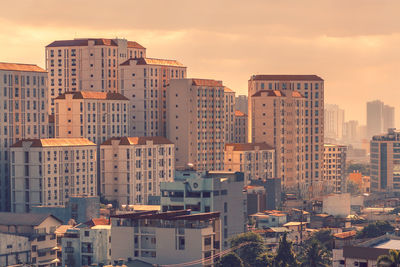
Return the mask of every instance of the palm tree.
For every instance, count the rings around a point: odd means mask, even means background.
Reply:
[[[382,255],[378,257],[377,262],[377,266],[380,267],[400,267],[400,251],[396,250],[390,250],[389,253],[389,255]]]
[[[313,240],[304,250],[301,257],[300,258],[300,266],[305,267],[325,267],[330,266],[331,261],[328,253],[326,249],[320,245],[320,244],[317,240]]]

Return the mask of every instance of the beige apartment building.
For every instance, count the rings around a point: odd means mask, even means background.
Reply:
[[[126,136],[128,131],[128,112],[129,100],[124,96],[118,93],[108,92],[95,92],[80,91],[76,92],[67,92],[55,98],[55,103],[56,107],[55,112],[55,138],[86,138],[95,143],[99,144],[112,137]]]
[[[174,144],[164,137],[130,137],[112,138],[101,144],[100,148],[101,182],[101,194],[108,200],[116,200],[120,205],[139,204],[148,204],[149,196],[160,196],[160,182],[169,182],[173,181],[174,173],[174,163],[175,159],[174,154]]]
[[[47,72],[43,69],[35,65],[28,64],[8,63],[0,63],[0,89],[1,93],[0,114],[0,211],[9,211],[11,207],[11,197],[10,190],[11,186],[10,179],[9,161],[10,157],[9,153],[9,149],[12,144],[19,140],[27,138],[48,138],[47,94]]]
[[[236,110],[234,116],[235,120],[234,125],[234,143],[247,143],[248,141],[248,116],[242,112],[238,110]]]
[[[252,130],[252,140],[255,142],[265,142],[270,145],[275,147],[276,155],[275,168],[277,177],[282,179],[282,187],[286,190],[296,192],[303,194],[307,193],[305,167],[308,163],[305,156],[305,137],[304,130],[305,126],[304,119],[305,99],[298,91],[266,90],[261,90],[251,96]]]
[[[235,141],[235,92],[227,87],[225,87],[224,91],[225,97],[225,101],[224,105],[225,109],[225,142],[228,143],[234,143]]]
[[[187,168],[188,164],[198,171],[213,170],[224,170],[224,128],[225,124],[224,93],[224,87],[221,81],[205,79],[180,79],[178,80],[171,80],[167,90],[167,138],[175,144],[175,155],[176,159],[175,164],[177,168]]]
[[[130,113],[129,118],[130,128],[127,135],[132,136],[166,136],[166,111],[167,105],[166,101],[167,87],[171,79],[181,79],[186,78],[186,67],[182,64],[175,60],[147,58],[131,58],[120,65],[120,92],[125,96],[131,100],[129,105]]]
[[[345,187],[346,183],[346,159],[347,147],[342,145],[328,144],[324,144],[324,191],[327,193],[346,193]]]
[[[249,134],[253,142],[267,141],[262,139],[255,139],[253,132],[255,128],[254,122],[255,118],[259,112],[253,113],[257,110],[252,107],[252,98],[255,93],[262,90],[279,90],[289,95],[287,92],[297,91],[305,98],[304,107],[304,130],[298,134],[303,135],[301,140],[304,144],[304,172],[305,178],[304,183],[309,190],[310,194],[317,195],[321,192],[323,179],[324,131],[324,80],[318,76],[314,75],[252,75],[249,81],[248,93],[249,97]],[[287,173],[281,183],[285,184],[284,179],[298,179]],[[284,151],[283,154],[297,160],[295,155],[291,156],[287,155],[290,151]],[[277,152],[277,162],[283,160]],[[284,129],[284,134],[291,134],[288,130]],[[302,163],[299,163],[299,169],[300,167]]]
[[[268,178],[275,178],[275,173],[274,169],[275,165],[275,149],[266,143],[264,142],[262,143],[237,143],[225,144],[225,170],[235,172],[244,172],[245,185],[249,184],[251,180],[264,180]]]
[[[69,200],[69,196],[77,194],[86,194],[90,196],[96,195],[97,185],[96,152],[96,145],[92,142],[83,138],[74,138],[64,139],[57,138],[53,139],[31,139],[21,140],[12,145],[11,150],[11,200],[13,212],[29,212],[31,207],[40,205],[51,206],[55,206],[64,205]]]
[[[53,115],[55,107],[54,99],[58,96],[66,92],[73,91],[87,91],[118,92],[118,79],[119,75],[118,70],[120,64],[130,58],[135,58],[146,57],[146,48],[135,42],[124,39],[87,38],[85,39],[61,40],[55,41],[46,46],[46,69],[49,73],[48,79],[49,89],[49,113]]]

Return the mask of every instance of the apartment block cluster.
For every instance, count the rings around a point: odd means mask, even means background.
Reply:
[[[39,266],[108,264],[119,259],[144,261],[150,264],[169,264],[199,260],[199,266],[212,266],[216,256],[221,250],[229,247],[229,238],[247,231],[247,217],[254,211],[254,205],[274,210],[281,205],[281,191],[309,199],[325,193],[343,192],[346,146],[324,144],[324,80],[316,75],[252,75],[248,82],[248,96],[237,95],[220,80],[201,78],[188,78],[187,67],[176,60],[147,57],[146,48],[136,42],[120,39],[88,39],[54,41],[45,47],[46,70],[32,64],[0,63],[0,158],[0,210],[15,217],[15,224],[6,220],[3,224],[16,225],[30,223],[30,232],[22,235],[26,256],[23,261],[17,252],[6,251],[5,266],[24,262]],[[120,212],[108,214],[108,221],[93,218],[78,219],[76,198],[98,198]],[[49,238],[50,245],[39,249],[33,240]],[[43,215],[46,210],[52,217],[41,217],[32,222],[24,222],[24,217]],[[19,239],[20,231],[5,233]],[[51,220],[51,227],[40,225]]]

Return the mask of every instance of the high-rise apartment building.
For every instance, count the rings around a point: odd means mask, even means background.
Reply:
[[[346,143],[350,144],[358,142],[360,142],[360,138],[358,121],[354,120],[351,120],[344,123],[344,129],[343,138]]]
[[[384,104],[382,101],[376,100],[375,101],[367,102],[367,137],[370,138],[375,135],[381,134],[385,131],[387,131],[383,129],[383,112]]]
[[[185,168],[189,164],[199,171],[204,170],[224,170],[224,128],[225,120],[224,97],[224,87],[221,81],[210,80],[206,79],[181,79],[177,80],[171,80],[167,92],[167,138],[175,144],[176,168]]]
[[[236,109],[234,116],[235,120],[234,127],[234,143],[247,143],[248,139],[248,116],[240,111]]]
[[[383,130],[386,131],[390,128],[395,128],[395,108],[391,106],[387,105],[384,105],[383,108]]]
[[[117,137],[126,136],[128,132],[128,112],[129,100],[124,96],[118,93],[108,92],[94,92],[81,91],[77,92],[67,92],[55,98],[55,138],[77,138],[81,137],[86,138],[95,143],[99,144],[112,137]]]
[[[327,104],[325,105],[324,114],[324,137],[336,140],[341,140],[343,136],[344,129],[344,110],[339,108],[339,105]]]
[[[86,194],[92,196],[96,195],[97,186],[96,151],[96,145],[92,142],[83,138],[76,138],[62,139],[57,138],[53,139],[29,139],[21,140],[12,145],[11,150],[11,194],[12,212],[29,212],[31,207],[42,205],[48,206],[55,205],[64,205],[69,199],[69,195],[80,194]]]
[[[123,95],[130,99],[130,114],[129,116],[130,128],[128,132],[129,136],[166,136],[166,111],[167,105],[166,101],[167,87],[171,79],[179,79],[186,78],[186,67],[182,64],[175,60],[158,59],[150,58],[139,58],[137,59],[131,58],[120,65],[120,90]]]
[[[400,192],[400,131],[393,129],[389,129],[388,133],[384,135],[379,135],[373,136],[370,145],[370,188],[371,192]]]
[[[240,111],[245,114],[248,114],[248,99],[247,95],[239,95],[236,97],[235,104],[235,109]]]
[[[301,166],[304,161],[304,182],[305,188],[310,187],[309,191],[315,195],[322,189],[323,174],[324,132],[324,80],[318,76],[314,75],[255,75],[250,78],[248,91],[249,99],[249,135],[253,137],[253,142],[269,141],[263,138],[255,140],[252,131],[259,128],[253,124],[257,122],[256,116],[260,116],[260,111],[254,114],[255,109],[251,106],[253,95],[262,90],[280,90],[285,94],[290,96],[292,91],[297,91],[305,98],[304,107],[304,113],[298,115],[296,110],[290,111],[285,115],[289,117],[294,116],[302,116],[304,117],[293,120],[293,126],[298,127],[293,132],[286,126],[286,122],[281,120],[276,119],[276,124],[281,123],[280,128],[276,127],[272,123],[271,127],[266,132],[266,136],[275,134],[271,129],[277,128],[276,136],[279,129],[282,134],[299,135],[299,141],[297,138],[291,142],[298,142],[298,147],[299,151],[297,152],[297,147],[293,150],[287,150],[278,152],[278,146],[276,146],[277,152],[276,157],[278,162],[288,163],[294,165],[287,170],[289,173],[284,173],[282,177],[282,185],[285,186],[289,180],[296,181],[297,175],[288,174],[292,172],[297,173],[300,175],[303,171]],[[277,139],[276,142],[288,142],[287,138],[282,139]],[[297,153],[304,153],[304,158],[297,158]],[[285,158],[292,158],[298,167],[292,162],[288,162]],[[277,117],[278,113],[272,113],[268,116]],[[282,167],[277,169],[278,177]],[[291,109],[295,107],[288,105],[285,107]],[[303,149],[300,144],[304,144]],[[279,153],[284,156],[280,157]],[[299,100],[299,106],[301,101]],[[274,143],[269,144],[274,145]]]
[[[224,104],[225,112],[225,142],[227,143],[231,143],[235,142],[235,92],[227,87],[226,86],[224,90],[225,100]]]
[[[173,181],[175,156],[174,158],[174,144],[164,137],[132,137],[112,138],[100,145],[101,187],[101,194],[108,200],[116,200],[120,205],[139,204],[148,204],[148,200],[149,196],[160,196],[160,182],[164,182]]]
[[[225,144],[225,171],[242,172],[244,173],[245,184],[249,184],[251,180],[263,180],[275,177],[275,173],[274,169],[275,165],[275,151],[273,147],[264,142],[265,143],[241,143]]]
[[[11,190],[9,160],[10,160],[9,149],[11,145],[19,140],[29,138],[48,138],[47,92],[47,72],[43,69],[35,65],[27,64],[5,63],[0,63],[0,83],[1,93],[0,114],[0,211],[9,211],[11,207]]]
[[[282,185],[285,190],[290,190],[294,192],[299,192],[303,194],[307,192],[307,177],[305,172],[306,168],[310,161],[306,157],[306,151],[311,148],[306,148],[305,140],[306,136],[305,131],[305,99],[298,91],[261,90],[251,96],[252,130],[252,140],[257,143],[264,142],[275,147],[276,155],[275,168],[277,177],[282,178]]]
[[[120,64],[130,58],[146,57],[146,48],[135,42],[124,39],[106,39],[102,38],[98,39],[87,38],[85,39],[63,40],[55,41],[46,46],[46,70],[48,71],[49,109],[50,114],[55,113],[54,99],[58,96],[69,91],[87,91],[118,92],[118,69]]]
[[[331,144],[324,144],[324,176],[325,182],[324,184],[325,188],[324,188],[327,193],[345,193],[346,177],[346,156],[347,148],[346,146]]]

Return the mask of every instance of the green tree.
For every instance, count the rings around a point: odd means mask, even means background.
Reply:
[[[347,168],[347,174],[351,173],[355,171],[361,172],[363,176],[369,176],[370,174],[370,169],[369,164],[354,163],[350,163]]]
[[[307,245],[311,244],[312,241],[316,240],[324,247],[329,251],[331,251],[333,248],[334,243],[334,239],[332,234],[330,230],[321,230],[316,232],[315,232],[310,239],[309,238],[306,242]]]
[[[349,180],[348,182],[347,180],[347,192],[351,194],[352,195],[357,195],[361,194],[361,192],[358,184],[353,181]]]
[[[275,266],[286,267],[294,267],[298,265],[296,259],[295,255],[293,251],[292,242],[288,241],[287,238],[287,234],[285,233],[282,237],[279,243],[279,244],[274,261]]]
[[[299,257],[300,266],[303,267],[325,267],[330,266],[331,262],[331,258],[330,255],[324,246],[315,239],[313,239],[310,244],[306,245],[306,246]]]
[[[256,264],[253,266],[256,267],[274,267],[275,254],[267,252],[266,252],[262,254],[256,259]]]
[[[399,267],[400,265],[400,251],[394,250],[390,250],[389,253],[389,255],[382,255],[378,257],[377,262],[377,266],[380,267]]]
[[[360,231],[357,233],[356,238],[360,239],[365,238],[372,238],[384,235],[388,232],[393,232],[394,228],[389,222],[385,221],[377,221],[379,222],[369,224]]]
[[[243,243],[249,243],[235,250],[235,251],[243,262],[244,266],[255,266],[258,257],[265,252],[264,243],[262,237],[258,234],[251,232],[240,234],[231,239],[231,247],[235,247]]]
[[[221,258],[217,264],[217,267],[244,267],[243,262],[237,254],[233,252],[227,254],[222,257]]]

